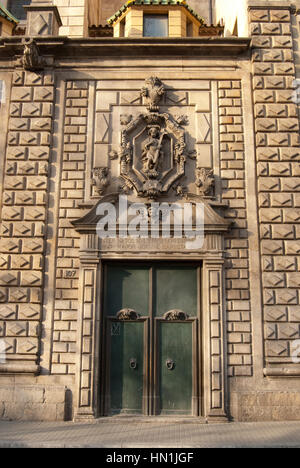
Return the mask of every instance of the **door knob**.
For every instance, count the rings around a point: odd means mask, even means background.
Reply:
[[[136,369],[137,367],[137,359],[135,358],[131,358],[130,361],[130,368],[132,369]]]
[[[169,370],[173,370],[175,367],[175,362],[171,359],[167,359],[166,364],[167,369]]]

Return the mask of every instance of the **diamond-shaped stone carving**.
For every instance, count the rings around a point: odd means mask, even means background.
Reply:
[[[1,243],[0,246],[2,251],[5,252],[18,252],[20,248],[20,241],[18,240],[5,239],[1,239]]]
[[[285,283],[285,277],[284,273],[264,273],[263,278],[263,283],[265,287],[284,287]]]
[[[26,322],[7,322],[6,330],[7,336],[18,336],[26,334]]]
[[[19,339],[17,343],[17,352],[21,354],[25,353],[32,354],[36,354],[38,350],[37,340],[31,339],[30,340],[28,339],[22,338],[24,339]]]
[[[280,291],[282,290],[277,290],[276,293],[276,302],[279,304],[297,304],[298,302],[298,297],[297,290],[286,290]]]
[[[265,307],[265,320],[270,322],[285,321],[287,320],[287,307],[283,306],[273,306],[269,307]]]
[[[97,119],[96,128],[96,142],[101,143],[108,143],[109,123],[109,114],[97,114],[96,121]]]
[[[210,118],[209,114],[197,114],[198,118],[198,136],[197,143],[209,143],[211,139],[211,127]]]
[[[299,337],[299,324],[292,324],[288,323],[290,324],[279,324],[278,327],[278,338],[281,339],[285,339],[294,338],[294,339]]]
[[[276,194],[271,194],[271,202],[272,206],[279,207],[289,207],[293,205],[293,199],[291,194],[283,193],[280,193]]]
[[[11,272],[5,272],[4,274],[0,274],[0,284],[5,285],[16,285],[18,282],[18,277],[17,273],[12,274]]]
[[[9,291],[10,297],[10,301],[13,302],[26,302],[27,298],[27,289],[21,288],[11,288]]]
[[[47,147],[35,147],[29,149],[29,159],[34,160],[48,160],[49,158],[49,148]]]
[[[267,351],[266,349],[267,356],[271,357],[274,356],[288,356],[288,344],[287,342],[279,341],[274,341],[276,342],[271,341],[269,342],[267,342]]]
[[[15,339],[14,339],[5,338],[1,340],[1,349],[3,353],[14,353],[15,351]]]
[[[261,244],[262,252],[262,253],[267,254],[274,254],[278,255],[283,254],[283,242],[281,241],[275,241],[263,240]]]
[[[23,104],[22,113],[23,116],[35,116],[40,114],[40,108],[41,104],[27,103],[25,104]]]
[[[34,100],[37,101],[53,101],[53,96],[54,90],[53,92],[53,87],[35,87],[34,90]]]
[[[275,257],[274,259],[275,267],[277,271],[292,271],[296,270],[297,266],[296,260],[295,257],[290,257],[284,256],[286,257]]]
[[[18,309],[18,319],[25,320],[23,319],[30,320],[37,319],[40,317],[41,311],[41,306],[38,304],[19,304]]]
[[[15,319],[16,317],[16,310],[17,306],[15,305],[6,304],[4,305],[0,305],[0,318],[3,319],[7,320],[8,319]]]
[[[22,272],[21,277],[21,285],[24,286],[40,286],[42,283],[42,277],[41,272]]]
[[[261,222],[274,222],[278,223],[282,222],[282,213],[280,209],[261,209],[260,212],[260,216]]]
[[[42,239],[28,239],[23,241],[23,252],[34,252],[32,253],[38,252],[42,252],[44,247]]]

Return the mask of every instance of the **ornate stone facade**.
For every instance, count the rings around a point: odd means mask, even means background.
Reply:
[[[183,308],[167,309],[160,319],[170,323],[191,324],[198,351],[193,368],[203,388],[199,405],[193,403],[193,414],[209,421],[300,419],[300,400],[297,392],[300,376],[300,366],[295,359],[295,342],[300,339],[299,252],[300,188],[299,107],[294,90],[299,76],[299,58],[293,46],[299,35],[299,10],[286,2],[248,1],[249,38],[198,38],[161,41],[157,39],[125,39],[100,39],[90,42],[41,35],[25,43],[21,38],[1,39],[1,91],[0,117],[3,130],[0,139],[2,162],[0,265],[0,417],[7,419],[87,419],[102,416],[105,397],[103,296],[106,263],[113,261],[197,264],[201,271],[199,278],[201,313],[195,319]],[[184,246],[185,239],[127,239],[122,237],[101,239],[97,237],[98,207],[109,201],[118,208],[118,195],[127,195],[130,204],[162,201],[172,203],[202,202],[204,209],[204,245],[188,251]],[[151,323],[128,305],[117,310],[113,319],[122,322]],[[175,365],[169,358],[167,366],[171,372]]]

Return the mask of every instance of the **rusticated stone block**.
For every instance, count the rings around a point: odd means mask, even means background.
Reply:
[[[270,12],[270,21],[273,22],[290,22],[290,12],[288,9],[284,10],[277,10],[271,9]]]
[[[266,356],[270,357],[287,356],[289,355],[289,351],[288,342],[286,341],[267,341],[266,344]]]
[[[34,90],[34,98],[33,96],[34,101],[46,101],[53,102],[54,94],[54,88],[52,87],[35,87]]]
[[[38,271],[32,271],[30,272],[22,272],[21,274],[21,278],[20,282],[21,286],[41,286],[43,281],[42,276],[42,272]]]
[[[269,11],[268,9],[262,10],[264,9],[260,9],[254,10],[256,9],[250,9],[249,16],[251,22],[269,22]]]
[[[13,87],[12,90],[11,100],[14,101],[16,101],[27,102],[32,100],[33,92],[33,88],[31,87]]]
[[[284,48],[292,48],[292,38],[288,36],[276,36],[272,37],[272,43],[273,47]]]
[[[42,239],[36,238],[32,238],[30,239],[23,239],[22,244],[22,252],[25,253],[38,253],[43,252],[44,248],[44,240]]]

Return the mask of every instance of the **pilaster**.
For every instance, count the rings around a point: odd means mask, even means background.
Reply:
[[[96,417],[95,413],[98,383],[99,361],[99,340],[97,340],[100,325],[98,316],[99,308],[99,285],[101,284],[100,277],[98,244],[99,240],[96,234],[83,234],[81,241],[81,245],[80,262],[81,266],[80,273],[80,283],[81,287],[79,292],[80,314],[78,320],[78,355],[76,374],[77,385],[76,386],[77,396],[74,416],[75,420],[90,419]]]
[[[19,365],[9,366],[11,373],[38,373],[38,359],[40,347],[44,279],[44,268],[45,238],[47,226],[47,211],[48,199],[47,195],[54,96],[54,81],[52,72],[43,72],[39,73],[17,70],[13,74],[8,139],[5,167],[0,250],[0,313],[3,341],[5,345],[6,365],[0,365],[0,371],[6,372],[7,366],[13,363]]]
[[[224,281],[223,260],[208,259],[203,261],[203,291],[205,291],[203,310],[205,311],[203,315],[203,325],[205,329],[204,364],[204,372],[207,389],[205,393],[205,416],[209,422],[227,420],[227,405],[226,352],[225,345],[226,321],[224,291]]]
[[[288,6],[263,3],[261,7],[249,6],[249,15],[253,46],[252,60],[253,64],[253,88],[256,138],[257,180],[260,232],[260,246],[262,278],[264,337],[264,357],[265,375],[272,375],[269,370],[283,363],[287,366],[293,365],[291,357],[293,341],[300,338],[299,290],[300,282],[299,270],[300,266],[299,231],[300,210],[299,131],[299,118],[293,90],[295,86],[295,60],[293,46],[292,9]]]

